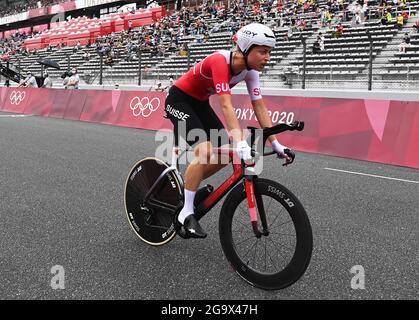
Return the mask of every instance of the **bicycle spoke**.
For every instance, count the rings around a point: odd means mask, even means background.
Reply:
[[[274,261],[272,257],[269,252],[268,250],[268,254],[269,258],[272,263],[272,264],[276,270],[280,271],[281,270],[277,269],[276,265],[277,265]]]
[[[243,257],[242,261],[243,260],[244,260],[248,254],[250,252],[251,252],[256,243],[252,245],[252,246]],[[245,263],[248,265],[249,264],[249,260]]]
[[[243,210],[243,206],[239,205],[238,207],[240,210],[244,215],[245,217],[248,213],[244,208]],[[244,206],[246,207],[245,204]]]
[[[244,227],[239,230],[240,231],[242,231],[244,229],[249,229],[249,225],[244,223],[237,219],[238,220],[234,220],[236,221],[242,225]],[[244,211],[240,206],[239,208],[243,211]],[[233,230],[236,231],[238,230]]]
[[[278,227],[284,226],[283,225],[292,222],[290,223],[294,222],[292,220],[288,220],[288,221],[282,223],[276,226],[274,227],[276,228],[271,228],[271,227],[270,225],[270,230],[276,229]]]
[[[279,245],[275,243],[272,239],[273,238],[269,238],[269,240],[276,246],[274,247],[279,247],[287,249],[290,251],[294,251],[293,249],[283,245]]]
[[[270,201],[268,205],[268,207],[265,211],[265,212],[269,212],[269,209],[271,205],[274,198],[270,197]],[[262,202],[263,200],[263,195],[262,197]]]
[[[290,251],[293,250],[286,246],[286,245],[290,244],[292,245],[290,240],[292,240],[289,237],[292,237],[293,239],[296,238],[296,234],[292,235],[284,234],[289,238],[285,238],[283,242],[281,239],[281,243],[285,243],[286,244],[282,244],[279,246],[284,247],[290,250]],[[283,234],[277,233],[270,233],[270,235],[274,234],[281,235]],[[270,238],[272,242],[276,243],[276,242],[272,240],[272,237]]]
[[[265,243],[264,250],[265,248],[264,252],[265,260],[264,258],[265,264],[265,272],[267,268],[266,267],[266,256],[267,250],[266,246],[267,248],[266,244],[266,240],[265,238]]]
[[[288,234],[276,232],[271,232],[270,230],[269,234],[286,235],[285,236],[297,237],[296,236],[295,234]]]
[[[257,254],[257,247],[259,240],[258,238],[256,241],[255,249],[254,258],[254,266],[256,269],[256,264],[257,258],[256,260]]]
[[[277,265],[281,262],[276,262],[269,249],[269,243],[274,246],[278,256],[282,256],[282,260],[287,261],[287,257],[279,250],[279,246],[270,236],[268,241],[266,238],[262,249],[263,251],[261,258],[264,257],[264,263],[259,266],[261,268],[267,272],[273,271],[272,268],[276,272],[280,271],[280,267]],[[258,249],[259,239],[258,239],[250,246],[243,246],[255,237],[251,236],[235,244],[237,247],[241,247],[244,249],[242,259],[247,265],[251,266],[256,270],[258,266]],[[278,214],[276,214],[274,219],[269,226],[270,230],[275,230],[279,232],[271,232],[269,233],[281,236],[282,235],[289,237],[295,237],[295,234],[283,233],[280,232],[281,227],[293,221],[291,219],[278,224],[279,220],[278,219],[285,208],[282,207]],[[250,226],[238,219],[235,219],[237,227],[236,227],[234,232],[242,232],[247,229],[248,231]],[[242,206],[238,206],[239,211],[243,214],[239,215],[243,217],[248,215],[248,212]],[[267,215],[275,199],[272,196],[267,206]],[[282,245],[280,246],[291,252],[294,250],[289,247],[290,246]],[[268,266],[268,260],[270,263]]]
[[[273,267],[274,267],[277,271],[276,264],[273,260],[268,250],[267,249],[267,241],[265,237],[265,269],[263,270],[267,271],[267,262],[266,255],[268,255],[269,259],[270,260]]]
[[[236,243],[236,247],[241,244],[251,239],[254,239],[254,236],[247,238],[244,240],[238,243]]]
[[[268,227],[270,228],[272,224],[274,224],[277,219],[280,215],[279,213],[281,213],[281,212],[283,209],[283,207],[282,207],[280,212],[277,214],[275,216],[274,220]],[[271,198],[271,204],[272,202],[274,198]],[[267,211],[266,209],[266,212],[268,212],[269,208],[269,206]]]
[[[274,243],[273,241],[270,237],[269,240],[275,245],[275,249],[280,255],[286,259],[286,258],[276,247],[275,241]]]
[[[273,220],[272,222],[269,226],[270,229],[272,225],[275,224],[276,220],[280,217],[282,212],[284,209],[282,206],[281,209],[275,216],[274,222]]]

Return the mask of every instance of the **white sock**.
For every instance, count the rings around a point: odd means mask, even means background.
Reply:
[[[179,212],[178,221],[183,224],[186,217],[194,213],[194,200],[196,192],[197,191],[192,191],[185,189],[185,201],[184,206],[180,213]]]

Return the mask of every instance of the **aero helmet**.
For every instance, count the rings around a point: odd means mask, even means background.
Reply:
[[[242,52],[247,56],[251,48],[255,45],[267,46],[272,48],[275,47],[276,40],[273,31],[268,27],[262,24],[256,23],[252,23],[241,28],[233,38]]]

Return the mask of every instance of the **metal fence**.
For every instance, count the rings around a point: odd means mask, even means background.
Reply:
[[[315,58],[321,55],[333,57],[336,52],[327,48],[319,53],[313,53],[313,39],[316,35],[306,38],[300,36],[300,43],[299,50],[292,52],[272,68],[268,68],[261,77],[262,86],[302,89],[339,89],[384,90],[389,89],[414,91],[419,89],[419,34],[408,30],[400,30],[386,43],[378,47],[376,42],[369,32],[365,33],[368,38],[368,44],[360,49],[361,55],[354,55],[350,48],[338,56],[343,62],[319,59],[317,63]],[[130,85],[153,85],[161,81],[163,86],[169,84],[169,74],[176,80],[196,62],[192,46],[188,56],[183,59],[184,63],[181,67],[171,68],[170,56],[160,57],[166,62],[152,65],[143,60],[141,50],[122,68],[121,63],[127,58],[123,55],[115,57],[114,63],[108,64],[106,56],[98,54],[91,57],[89,62],[81,63],[70,55],[61,60],[61,70],[48,70],[56,85],[62,81],[61,77],[63,72],[79,66],[78,71],[82,81],[88,84],[103,85],[125,84]],[[21,66],[21,61],[15,61],[14,65],[24,71],[25,66]],[[411,41],[407,44],[403,44],[403,40],[406,36],[406,31]],[[43,69],[36,69],[37,74],[42,74]]]
[[[350,48],[346,53],[339,54],[339,61],[331,63],[329,59],[326,63],[319,60],[313,63],[316,54],[312,52],[313,43],[307,43],[307,38],[301,38],[301,54],[294,56],[294,61],[291,60],[280,69],[268,82],[292,89],[326,89],[330,88],[337,89],[347,89],[384,90],[388,89],[401,90],[410,90],[415,91],[419,89],[419,34],[410,30],[401,30],[382,46],[378,47],[370,33],[364,33],[368,38],[368,44],[362,49],[362,53],[358,56],[352,53]],[[326,49],[317,53],[320,55],[333,57],[335,52]],[[404,42],[405,37],[410,38],[408,43]],[[269,76],[269,70],[265,73]],[[312,70],[319,70],[318,73]],[[357,58],[362,55],[362,59]]]

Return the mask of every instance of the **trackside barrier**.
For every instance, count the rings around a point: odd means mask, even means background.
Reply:
[[[274,124],[282,122],[290,123],[296,120],[302,120],[306,122],[305,131],[297,133],[282,133],[281,142],[297,150],[403,166],[419,168],[419,101],[400,101],[361,99],[350,99],[278,96],[265,96],[264,100]],[[166,93],[143,91],[42,89],[17,88],[0,88],[0,110],[10,112],[84,121],[153,130],[173,128],[170,121],[164,118],[164,104]],[[257,120],[249,99],[247,95],[233,95],[233,103],[236,107],[235,111],[243,127],[248,125],[257,126]],[[211,102],[220,118],[224,118],[219,107],[217,98],[211,98]]]

